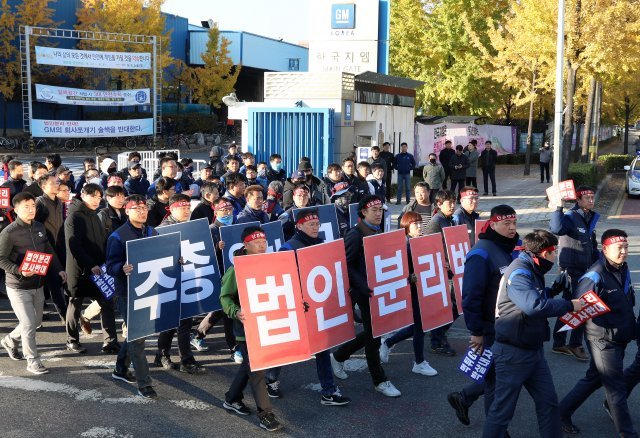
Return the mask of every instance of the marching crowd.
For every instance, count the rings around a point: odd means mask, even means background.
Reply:
[[[636,437],[626,399],[640,379],[640,353],[629,368],[623,369],[624,350],[638,335],[639,323],[633,312],[635,296],[626,262],[628,243],[624,230],[608,229],[597,239],[595,230],[599,217],[594,210],[594,188],[577,187],[577,202],[565,211],[562,205],[553,213],[548,230],[536,230],[522,237],[517,234],[517,212],[508,205],[495,206],[479,235],[474,234],[479,194],[476,176],[478,161],[482,163],[485,196],[490,179],[494,196],[496,153],[488,142],[480,154],[474,141],[465,148],[447,143],[439,155],[430,154],[421,181],[411,187],[411,176],[417,163],[404,142],[398,155],[389,152],[389,144],[372,147],[370,160],[357,162],[352,155],[323,169],[314,169],[309,158],[302,158],[296,170],[289,174],[282,166],[282,157],[276,154],[259,163],[251,152],[240,154],[233,143],[226,152],[216,145],[210,153],[210,164],[194,174],[192,160],[167,154],[160,158],[157,174],[149,175],[141,165],[141,155],[132,151],[125,169],[108,156],[84,159],[84,172],[76,179],[57,154],[47,156],[45,162],[23,163],[9,156],[2,158],[12,207],[0,210],[0,268],[5,276],[6,294],[19,323],[0,343],[13,361],[25,359],[29,373],[47,374],[38,352],[35,333],[42,322],[45,300],[50,298],[66,330],[66,349],[79,354],[87,351],[80,341],[80,332],[92,333],[91,320],[100,316],[103,338],[102,353],[118,355],[112,379],[137,385],[140,396],[155,398],[143,338],[128,342],[124,323],[119,343],[116,322],[117,311],[127,322],[127,277],[135,267],[127,263],[126,242],[158,234],[155,228],[202,218],[208,219],[222,277],[221,310],[208,313],[199,322],[190,317],[180,322],[179,328],[159,333],[153,365],[190,374],[206,374],[206,369],[196,359],[196,353],[208,350],[206,336],[213,326],[221,322],[232,359],[240,365],[222,404],[225,409],[246,416],[252,412],[243,402],[243,391],[250,383],[261,428],[274,432],[283,426],[274,414],[271,400],[281,397],[280,368],[251,371],[234,267],[223,270],[220,228],[237,223],[281,221],[286,242],[279,251],[294,251],[323,242],[317,210],[310,208],[295,216],[292,210],[333,203],[346,253],[351,300],[362,328],[355,338],[336,349],[315,354],[322,406],[344,406],[351,401],[339,391],[335,379],[348,379],[344,361],[363,348],[375,390],[390,398],[402,395],[382,368],[397,342],[413,337],[414,360],[411,372],[426,376],[438,375],[425,358],[425,337],[418,302],[418,280],[408,257],[414,324],[383,339],[373,337],[363,238],[383,232],[383,218],[391,199],[391,173],[398,172],[397,204],[406,199],[397,227],[405,231],[409,251],[409,239],[439,232],[450,226],[467,225],[472,248],[466,256],[462,294],[463,317],[470,334],[469,346],[477,353],[490,349],[494,360],[482,383],[473,383],[446,397],[459,421],[468,426],[470,406],[484,394],[486,418],[483,437],[509,436],[507,430],[523,386],[535,401],[540,436],[552,437],[581,432],[572,419],[579,406],[597,389],[604,385],[606,397],[604,405],[621,437]],[[559,319],[553,331],[553,352],[590,362],[586,374],[560,402],[541,345],[552,336],[547,319],[583,309],[582,295],[593,290],[612,311],[587,321],[567,338]],[[242,246],[233,257],[265,253],[267,245],[263,228],[251,225],[242,232]],[[54,255],[46,277],[19,269],[28,250]],[[457,355],[446,338],[450,324],[430,331],[430,354]],[[116,298],[106,299],[90,278],[101,273],[103,265],[115,281]],[[545,275],[557,262],[561,271],[551,286],[545,286]],[[357,202],[358,225],[350,226],[349,205]],[[172,337],[177,336],[179,363],[171,360]],[[459,317],[454,304],[452,319]],[[449,279],[454,277],[446,261]]]

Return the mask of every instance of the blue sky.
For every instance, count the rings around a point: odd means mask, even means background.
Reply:
[[[314,0],[167,0],[161,9],[165,12],[188,18],[190,23],[198,25],[204,20],[212,19],[218,23],[221,30],[230,30],[245,31],[278,39],[282,38],[286,41],[296,43],[303,41],[308,41],[308,1]]]

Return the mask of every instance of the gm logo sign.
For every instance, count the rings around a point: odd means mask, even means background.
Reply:
[[[333,4],[332,8],[331,29],[355,29],[355,4]]]

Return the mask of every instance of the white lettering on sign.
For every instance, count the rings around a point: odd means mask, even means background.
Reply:
[[[333,278],[329,269],[324,266],[317,266],[311,270],[307,279],[307,290],[311,299],[318,303],[324,302],[330,297],[333,284]],[[348,322],[348,315],[345,313],[329,319],[325,319],[324,308],[320,307],[316,311],[318,330],[321,331],[335,327]],[[340,307],[346,307],[346,302],[343,279],[343,274],[341,262],[335,262],[335,266],[338,301]],[[316,289],[315,285],[317,277],[321,277],[324,283],[324,287],[320,292]]]
[[[420,280],[423,287],[423,296],[441,295],[444,307],[448,306],[447,280],[443,269],[442,254],[439,252],[435,254],[429,254],[418,257],[418,264],[423,265],[427,264],[428,268],[420,273]],[[428,286],[428,279],[432,278],[438,278],[438,283],[432,286]]]
[[[169,277],[163,272],[163,268],[168,268],[174,266],[174,262],[173,257],[170,256],[159,259],[146,261],[138,264],[138,273],[149,273],[149,275],[145,281],[134,289],[138,297],[146,293],[156,284],[168,289],[174,287],[177,279]]]
[[[191,243],[188,239],[181,242],[181,253],[184,260],[187,264],[183,265],[181,296],[181,303],[194,303],[206,299],[213,293],[214,289],[213,283],[206,277],[215,275],[215,269],[211,262],[211,256],[198,254],[201,251],[205,251],[205,245],[203,241]],[[198,291],[190,294],[186,292],[193,289]]]
[[[402,251],[398,250],[394,256],[385,259],[378,255],[374,256],[375,274],[376,283],[385,283],[374,288],[373,294],[378,297],[379,313],[382,316],[403,310],[408,306],[406,300],[402,300],[388,305],[385,297],[388,295],[389,302],[397,298],[397,290],[407,286],[407,276],[404,272],[403,267]]]

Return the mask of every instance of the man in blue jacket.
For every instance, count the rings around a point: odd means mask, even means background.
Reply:
[[[635,296],[626,260],[628,253],[627,233],[617,229],[611,229],[604,232],[601,237],[602,249],[601,255],[580,280],[574,296],[579,297],[591,291],[595,292],[611,311],[603,315],[587,320],[585,327],[587,345],[591,355],[590,365],[585,375],[564,398],[559,405],[563,429],[567,433],[576,434],[581,431],[571,422],[571,416],[593,392],[604,385],[607,406],[618,435],[626,437],[639,437],[633,426],[627,402],[627,389],[623,372],[623,360],[626,347],[636,336],[637,325],[633,309],[635,302]]]
[[[549,337],[549,326],[546,318],[560,316],[570,311],[581,310],[580,300],[553,299],[551,290],[545,287],[545,274],[552,269],[556,256],[557,237],[545,230],[535,230],[524,237],[524,249],[505,271],[500,286],[497,298],[495,330],[495,342],[492,348],[496,378],[494,401],[487,414],[482,437],[487,438],[504,437],[509,423],[513,416],[521,389],[525,387],[534,400],[538,420],[540,437],[562,437],[557,397],[550,370],[544,355],[543,344]]]
[[[263,196],[262,186],[258,185],[253,185],[246,188],[244,195],[246,200],[246,204],[244,208],[237,216],[237,223],[239,224],[253,222],[257,221],[261,224],[267,224],[270,220],[269,215],[263,211],[262,206],[263,208],[264,194]]]
[[[414,169],[416,165],[413,155],[407,152],[408,146],[406,142],[402,142],[401,145],[401,152],[395,156],[393,168],[397,170],[398,174],[397,197],[396,205],[400,205],[404,186],[404,188],[406,201],[407,205],[410,201],[410,191],[411,187],[410,179],[411,173]]]
[[[106,268],[107,273],[114,278],[115,289],[120,301],[119,309],[124,321],[127,321],[127,277],[133,270],[133,265],[127,263],[126,241],[154,236],[158,233],[151,227],[145,225],[148,212],[145,197],[140,195],[133,195],[126,198],[125,211],[128,217],[127,222],[111,234],[107,241]],[[111,378],[132,384],[138,382],[138,394],[146,398],[156,398],[157,394],[151,385],[152,381],[149,375],[149,366],[145,354],[145,338],[132,341],[124,340],[119,351],[114,371]],[[135,369],[135,378],[128,370],[132,362]]]
[[[495,307],[502,274],[513,260],[512,254],[520,238],[516,231],[516,211],[508,205],[499,205],[491,209],[491,218],[485,229],[480,233],[478,241],[466,256],[462,292],[462,305],[465,322],[471,334],[469,345],[481,354],[484,349],[491,349],[495,336]],[[468,413],[469,408],[481,395],[485,394],[485,415],[489,410],[494,397],[495,371],[491,366],[482,384],[472,383],[459,392],[453,392],[448,395],[449,404],[456,410],[456,414],[461,423],[465,425],[470,423]]]
[[[577,200],[576,204],[564,214],[561,205],[552,214],[550,221],[550,231],[559,237],[559,264],[561,271],[566,271],[570,277],[575,291],[578,281],[598,258],[598,253],[595,229],[600,215],[593,210],[595,198],[594,189],[588,186],[581,186],[576,189]],[[582,346],[582,340],[584,332],[584,326],[571,331],[569,344],[565,346],[566,338],[566,332],[557,333],[563,324],[557,320],[553,332],[553,352],[561,354],[572,355],[580,361],[588,361],[589,357]],[[568,293],[562,298],[569,299]]]

